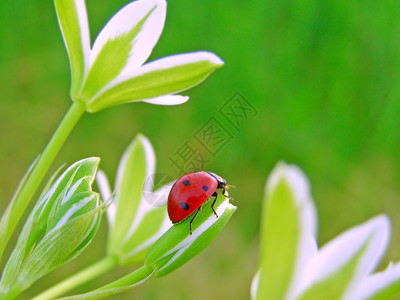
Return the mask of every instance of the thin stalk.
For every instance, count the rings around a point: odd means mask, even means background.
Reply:
[[[54,299],[68,291],[81,285],[107,272],[117,266],[117,259],[112,256],[107,256],[92,265],[57,284],[33,298],[32,300],[41,300]]]
[[[0,237],[0,259],[5,248],[15,228],[30,200],[39,186],[53,161],[71,132],[85,111],[84,103],[74,102],[47,145],[44,151],[17,197],[14,203],[10,203],[11,207],[6,209],[6,213],[2,215],[2,220],[9,218],[4,222],[0,222],[0,223],[8,227],[0,232],[4,233]]]
[[[129,286],[133,287],[135,285],[140,283],[149,277],[153,272],[154,270],[149,266],[145,265],[140,268],[129,274],[117,280],[98,289],[94,290],[94,292],[106,291],[106,290],[118,288],[124,288]]]

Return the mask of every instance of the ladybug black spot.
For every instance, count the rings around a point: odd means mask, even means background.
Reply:
[[[190,186],[190,182],[187,180],[183,181],[182,184],[186,186]]]
[[[204,191],[208,191],[209,188],[207,186],[203,185],[202,188]]]
[[[189,205],[187,203],[183,202],[182,201],[179,205],[182,209],[187,210],[189,209]]]

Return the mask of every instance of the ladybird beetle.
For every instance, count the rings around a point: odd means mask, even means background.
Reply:
[[[228,198],[226,180],[214,173],[201,171],[202,172],[194,172],[186,174],[177,180],[172,187],[168,197],[167,209],[170,220],[175,224],[180,222],[188,217],[195,211],[196,212],[190,222],[190,234],[192,234],[192,223],[201,209],[203,204],[211,197],[215,197],[212,203],[211,208],[215,216],[218,218],[216,211],[214,210],[214,206],[218,197],[217,189],[222,189],[222,194]]]

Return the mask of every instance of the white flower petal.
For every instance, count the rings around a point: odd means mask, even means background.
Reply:
[[[149,140],[144,136],[142,136],[142,141],[146,154],[146,180],[144,186],[143,192],[150,191],[152,191],[153,187],[154,178],[155,166],[156,161],[155,156],[154,150]]]
[[[225,63],[213,53],[206,51],[198,51],[196,52],[186,53],[173,55],[158,59],[154,61],[145,64],[137,70],[133,70],[130,72],[126,72],[117,77],[114,81],[109,84],[109,86],[106,86],[104,90],[111,88],[111,87],[131,78],[155,71],[160,70],[170,69],[179,66],[187,65],[192,64],[198,62],[207,61],[214,65],[221,66]]]
[[[115,79],[108,78],[103,80],[101,85],[95,80],[92,88],[88,88],[86,96],[88,100],[86,109],[90,112],[95,112],[111,106],[129,102],[148,100],[166,95],[173,95],[199,84],[207,78],[210,74],[223,65],[222,60],[214,54],[209,52],[202,51],[176,55],[165,57],[144,65],[136,70],[118,75]],[[102,73],[101,69],[90,74]],[[181,98],[179,102],[186,99]]]
[[[174,181],[162,187],[154,192],[147,192],[143,194],[143,198],[144,198],[146,202],[152,206],[157,207],[163,206],[167,204],[168,197],[173,185],[176,182]]]
[[[77,8],[78,18],[81,32],[81,36],[82,50],[84,54],[84,58],[85,72],[84,74],[87,74],[89,68],[90,48],[90,37],[89,26],[86,7],[85,2],[85,0],[75,0],[75,4]]]
[[[398,263],[389,265],[386,270],[372,275],[367,277],[364,281],[359,284],[353,292],[349,295],[348,299],[369,299],[381,291],[386,289],[392,284],[400,282],[400,263]]]
[[[154,209],[156,209],[156,207],[152,206],[145,201],[144,201],[143,197],[142,197],[136,214],[130,227],[128,232],[125,237],[124,242],[130,238],[133,233],[134,233],[144,217],[148,212]]]
[[[256,300],[258,290],[260,281],[261,270],[260,272],[259,270],[253,278],[251,285],[250,291],[250,295],[252,300]]]
[[[144,249],[148,248],[149,247],[157,241],[173,224],[172,223],[169,219],[167,213],[162,224],[159,230],[156,232],[145,241],[126,255],[126,256],[131,257],[135,255]]]
[[[89,67],[90,45],[90,38],[88,21],[85,0],[55,0],[55,5],[59,23],[62,33],[63,39],[67,49],[70,61],[72,81],[71,92],[73,97],[77,94],[88,72]]]
[[[107,201],[110,197],[111,195],[111,191],[110,187],[109,182],[106,175],[105,174],[102,170],[98,170],[97,176],[96,177],[96,181],[99,188],[100,193],[103,200],[103,201]]]
[[[96,180],[103,202],[108,201],[112,195],[108,179],[104,172],[100,169],[97,173]],[[114,222],[116,212],[117,198],[113,199],[106,211],[108,220],[110,227],[111,227]]]
[[[374,270],[385,251],[389,240],[390,232],[390,221],[386,216],[382,215],[374,218],[365,223],[355,227],[343,233],[339,236],[325,245],[316,256],[312,258],[308,266],[307,271],[304,275],[304,279],[301,283],[301,289],[304,290],[311,286],[315,283],[324,280],[344,266],[352,258],[360,251],[362,251],[362,255],[358,264],[352,280],[349,284],[343,299],[350,299],[349,294],[354,287],[369,274]],[[365,250],[361,250],[365,247]]]
[[[189,97],[187,96],[175,95],[164,95],[166,96],[161,96],[159,97],[142,100],[142,102],[144,102],[157,105],[179,105],[184,103],[188,101],[189,99]]]
[[[159,38],[163,29],[166,15],[166,2],[163,0],[139,0],[130,3],[124,7],[116,14],[115,14],[98,35],[94,44],[90,61],[93,63],[103,47],[109,40],[114,39],[121,35],[130,31],[144,18],[150,13],[141,30],[134,38],[132,42],[132,47],[130,53],[130,57],[128,62],[122,73],[126,70],[133,70],[138,68],[147,60]]]

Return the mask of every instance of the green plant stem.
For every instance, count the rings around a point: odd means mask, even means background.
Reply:
[[[39,186],[53,161],[71,132],[85,111],[85,107],[83,103],[78,102],[74,102],[47,145],[44,151],[26,182],[22,188],[15,201],[14,204],[10,203],[11,207],[9,216],[7,216],[7,209],[5,214],[1,218],[8,218],[8,222],[4,222],[7,227],[3,232],[4,232],[3,236],[0,236],[0,259],[5,248],[15,228],[30,200]]]
[[[133,287],[132,286],[141,282],[151,275],[153,273],[153,269],[149,266],[145,265],[140,268],[129,274],[115,281],[100,288],[95,290],[94,292],[99,291],[103,291],[111,289],[120,288],[125,288],[129,286]]]
[[[56,298],[62,294],[87,282],[103,274],[117,266],[117,259],[112,256],[107,256],[92,265],[70,277],[52,287],[33,298],[32,300],[43,300],[52,299]]]

